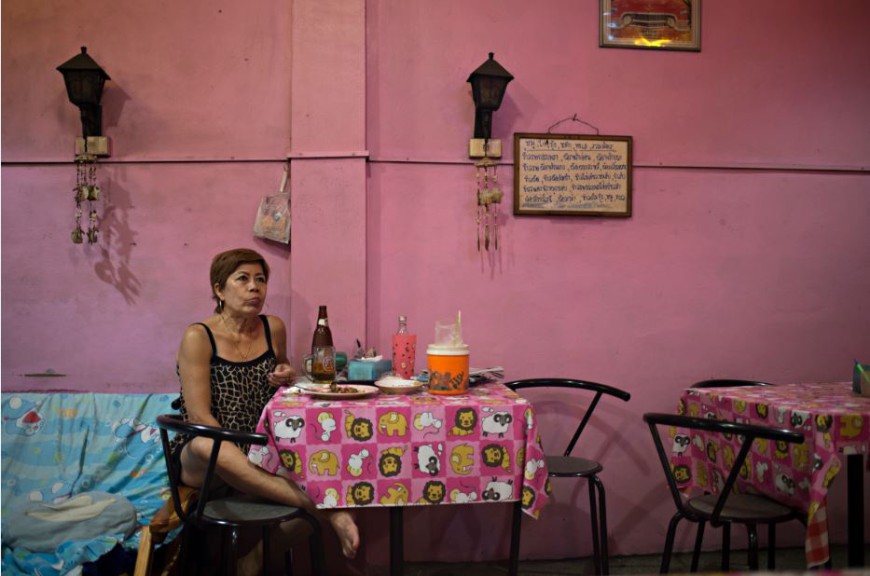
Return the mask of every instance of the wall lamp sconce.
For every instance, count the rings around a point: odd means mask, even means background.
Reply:
[[[490,52],[488,59],[469,76],[467,81],[471,84],[475,111],[474,138],[469,141],[469,157],[479,159],[475,164],[477,208],[476,218],[477,250],[498,250],[499,226],[500,217],[498,207],[503,197],[497,178],[497,163],[492,159],[501,157],[502,151],[501,140],[491,138],[492,126],[492,113],[499,109],[505,94],[507,85],[514,77],[494,59],[494,53]]]
[[[75,204],[75,223],[71,235],[71,241],[75,244],[83,244],[86,238],[89,244],[97,244],[99,236],[99,217],[97,209],[101,191],[97,181],[97,157],[106,157],[110,155],[108,138],[102,135],[102,111],[100,103],[105,82],[111,78],[87,53],[87,48],[83,46],[79,54],[56,68],[63,76],[69,100],[80,109],[82,129],[82,136],[75,139],[76,185],[73,189]],[[87,214],[86,231],[81,223]]]
[[[475,117],[474,136],[469,145],[469,158],[501,158],[501,140],[491,138],[492,122],[492,113],[499,109],[506,91],[507,84],[514,79],[512,75],[493,58],[494,53],[490,52],[487,60],[473,72],[469,76],[467,82],[471,83],[473,100],[475,105]]]
[[[82,45],[80,54],[78,54],[56,68],[63,76],[69,100],[80,109],[82,128],[82,137],[76,139],[76,154],[88,154],[105,157],[109,156],[109,141],[102,133],[102,111],[100,103],[105,82],[111,78],[87,53],[87,48]]]

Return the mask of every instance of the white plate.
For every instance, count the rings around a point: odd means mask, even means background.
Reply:
[[[382,392],[386,394],[409,394],[419,391],[423,385],[421,382],[414,380],[394,378],[387,378],[375,382],[375,386]]]
[[[353,399],[367,397],[379,393],[379,388],[370,385],[352,384],[348,385],[342,384],[337,385],[338,391],[331,391],[329,384],[297,384],[297,387],[301,388],[303,393],[316,398],[339,399]]]

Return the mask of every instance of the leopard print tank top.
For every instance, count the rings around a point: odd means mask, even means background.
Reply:
[[[269,323],[266,315],[259,315],[263,325],[267,342],[267,351],[257,358],[242,362],[231,362],[219,356],[214,335],[205,324],[199,323],[206,331],[212,347],[212,354],[210,362],[211,413],[224,428],[251,432],[255,431],[261,412],[274,393],[276,389],[267,382],[267,375],[276,369],[277,359],[273,349]],[[171,453],[178,456],[181,448],[189,439],[185,434],[176,434],[171,443]],[[179,398],[180,404],[179,412],[185,422],[189,419],[182,392]],[[247,454],[250,446],[246,444],[238,446]]]

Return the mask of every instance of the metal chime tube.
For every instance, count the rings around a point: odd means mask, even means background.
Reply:
[[[99,200],[100,190],[96,178],[96,166],[97,156],[85,153],[76,156],[76,186],[73,191],[76,205],[75,214],[75,226],[71,234],[71,241],[76,244],[82,244],[86,234],[89,244],[95,244],[98,240],[98,215],[94,203]],[[87,233],[82,229],[81,222],[84,211],[83,205],[87,201],[88,221],[88,228]]]
[[[491,159],[485,158],[475,164],[476,170],[477,192],[477,213],[476,217],[477,231],[477,247],[480,252],[481,242],[480,236],[482,231],[484,237],[483,246],[488,251],[492,242],[494,250],[498,250],[498,219],[497,206],[501,201],[503,195],[497,184],[497,166]]]

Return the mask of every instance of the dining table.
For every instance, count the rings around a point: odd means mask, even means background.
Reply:
[[[256,431],[267,435],[267,444],[250,449],[249,460],[267,471],[293,480],[306,492],[319,509],[388,507],[390,511],[390,574],[396,576],[404,571],[403,509],[412,506],[478,505],[509,502],[536,519],[549,499],[550,485],[532,404],[499,382],[480,383],[457,395],[431,394],[423,383],[399,394],[367,383],[341,386],[351,392],[331,392],[328,387],[303,384],[278,389],[263,411]],[[515,573],[518,560],[511,545],[510,572]]]
[[[805,439],[803,444],[781,444],[756,440],[738,480],[738,489],[763,494],[806,512],[805,554],[808,568],[830,563],[828,496],[830,488],[842,470],[846,467],[848,553],[847,560],[850,567],[864,565],[864,478],[865,460],[870,450],[870,398],[854,393],[851,382],[825,382],[684,389],[679,400],[678,414],[755,424],[801,431]],[[728,439],[718,440],[699,438],[705,449],[696,451],[675,447],[671,458],[673,466],[683,466],[681,490],[715,491],[716,478],[724,473],[719,467],[733,449]],[[723,458],[710,457],[710,453],[722,454]]]

